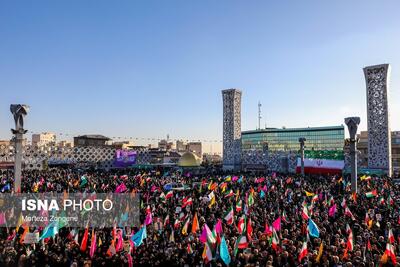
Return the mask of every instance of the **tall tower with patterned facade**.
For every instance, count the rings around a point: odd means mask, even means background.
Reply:
[[[381,65],[370,66],[363,68],[366,82],[367,102],[368,142],[368,167],[371,168],[384,170],[391,177],[392,171],[391,148],[391,134],[389,122],[388,93],[390,74],[390,64],[383,64]]]
[[[241,98],[242,92],[237,89],[229,89],[225,90],[222,90],[223,104],[223,170],[239,170],[241,167]]]

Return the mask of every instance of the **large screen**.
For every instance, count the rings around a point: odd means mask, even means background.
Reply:
[[[128,167],[134,165],[136,162],[137,151],[126,150],[118,149],[116,152],[114,162],[114,167]]]

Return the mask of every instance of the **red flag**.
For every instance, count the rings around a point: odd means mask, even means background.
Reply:
[[[85,230],[83,238],[81,242],[80,250],[83,252],[85,252],[87,247],[88,235],[88,226]]]
[[[253,228],[252,227],[251,220],[249,217],[247,224],[247,236],[249,241],[253,240],[252,239]]]
[[[303,245],[299,255],[299,262],[301,262],[303,258],[307,256],[308,252],[307,246],[307,242],[303,242]]]
[[[92,259],[96,250],[96,233],[94,232],[94,228],[92,231],[92,236],[90,250],[90,256]]]

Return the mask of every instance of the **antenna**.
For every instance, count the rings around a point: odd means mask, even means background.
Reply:
[[[262,117],[261,116],[261,106],[262,106],[259,100],[258,105],[258,129],[260,130],[261,129],[260,126],[260,122]]]

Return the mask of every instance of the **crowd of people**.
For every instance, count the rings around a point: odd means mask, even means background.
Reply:
[[[111,192],[135,194],[140,197],[140,224],[115,230],[115,227],[91,228],[76,228],[66,225],[56,231],[53,236],[47,236],[35,244],[21,243],[25,231],[40,231],[41,236],[45,230],[26,227],[13,228],[2,225],[0,231],[0,266],[179,266],[396,266],[400,240],[399,186],[390,178],[365,176],[359,177],[357,194],[351,192],[351,184],[347,177],[337,176],[304,176],[271,173],[267,175],[230,174],[210,175],[196,175],[189,172],[167,172],[122,170],[116,171],[81,171],[61,169],[51,169],[44,171],[28,171],[23,173],[21,192],[94,192],[98,193]],[[12,173],[4,172],[1,177],[2,194],[12,193],[13,187]]]

